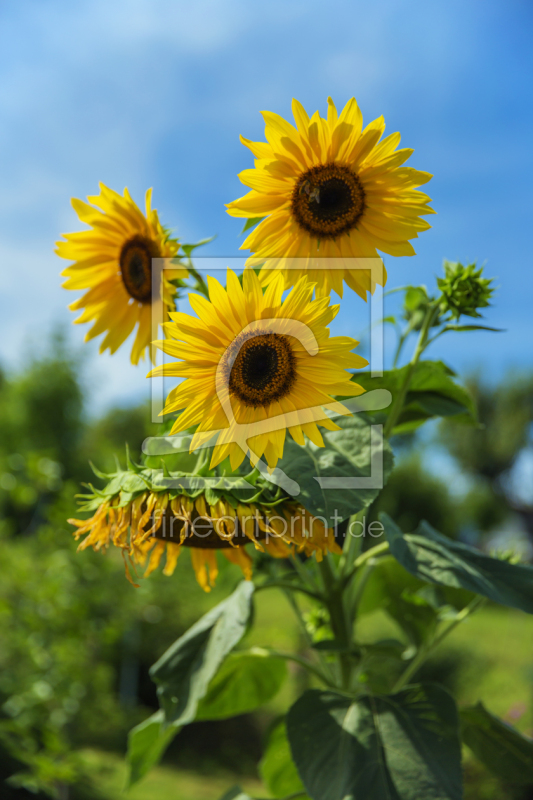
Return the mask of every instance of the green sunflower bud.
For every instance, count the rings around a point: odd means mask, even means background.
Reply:
[[[476,268],[475,262],[465,266],[459,262],[444,261],[445,277],[436,280],[442,294],[440,304],[442,313],[450,312],[452,317],[457,319],[462,315],[473,317],[480,317],[479,309],[489,306],[489,302],[494,290],[491,286],[492,279],[482,278],[483,267]]]

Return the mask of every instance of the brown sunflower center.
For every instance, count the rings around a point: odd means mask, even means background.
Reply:
[[[231,394],[241,400],[245,405],[254,407],[265,406],[286,396],[290,391],[296,378],[295,357],[289,338],[283,334],[267,333],[251,336],[240,341],[238,337],[230,350],[238,350],[229,375],[229,389]]]
[[[300,227],[318,238],[334,238],[345,233],[354,228],[362,215],[365,207],[365,193],[359,177],[348,167],[331,163],[314,167],[301,175],[295,187],[291,202],[293,215]]]
[[[240,519],[235,515],[229,515],[231,520],[235,525],[235,532],[231,540],[225,533],[223,522],[215,517],[200,515],[194,508],[189,519],[174,516],[168,508],[156,529],[152,534],[154,538],[172,543],[181,544],[186,547],[206,549],[228,549],[236,545],[243,546],[251,543],[251,539],[246,535],[242,527]],[[249,514],[245,514],[249,530],[255,539],[263,541],[266,537],[265,516],[261,514],[262,526],[253,509],[250,507]],[[211,513],[209,506],[207,506],[207,514]]]
[[[121,274],[124,285],[130,296],[139,301],[145,303],[151,301],[152,291],[152,258],[161,257],[156,243],[150,238],[139,235],[135,235],[123,245],[119,259]]]

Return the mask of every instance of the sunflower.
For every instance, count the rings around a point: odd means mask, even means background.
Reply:
[[[198,582],[205,591],[210,591],[215,582],[218,571],[216,550],[221,550],[227,560],[239,566],[248,581],[252,576],[252,558],[246,550],[246,545],[253,543],[255,549],[278,558],[288,558],[294,550],[315,556],[320,561],[326,552],[342,552],[335,541],[333,529],[327,529],[322,518],[312,517],[303,507],[289,499],[275,506],[263,506],[260,502],[231,504],[221,497],[210,506],[203,493],[193,499],[185,495],[174,496],[168,492],[142,491],[134,494],[122,492],[101,502],[92,517],[85,520],[69,519],[76,528],[75,539],[87,534],[78,547],[83,550],[91,546],[95,551],[106,550],[111,543],[122,550],[128,579],[133,583],[128,560],[135,571],[135,565],[145,566],[144,578],[156,570],[165,554],[164,575],[173,575],[182,546],[190,549],[191,559]]]
[[[328,294],[332,288],[342,297],[343,281],[364,299],[375,287],[374,279],[384,284],[386,273],[382,278],[342,262],[346,258],[377,258],[377,251],[396,256],[408,256],[416,254],[409,240],[431,226],[420,215],[435,213],[427,204],[431,198],[415,189],[433,177],[428,173],[402,166],[412,153],[411,149],[397,149],[401,134],[395,133],[380,141],[386,126],[382,116],[362,129],[362,115],[354,97],[349,101],[339,116],[332,100],[328,98],[328,119],[323,119],[317,111],[310,119],[300,103],[294,99],[292,106],[296,127],[274,113],[264,111],[266,143],[240,138],[256,157],[255,168],[242,171],[238,178],[252,191],[227,206],[229,215],[252,219],[263,218],[243,243],[241,249],[250,249],[254,255],[246,262],[248,266],[264,265],[260,274],[262,285],[268,285],[276,268],[283,270],[288,288],[305,272],[317,285],[317,294]],[[338,258],[338,269],[318,269],[317,258]]]
[[[74,290],[88,290],[81,298],[70,305],[71,310],[85,309],[75,323],[95,322],[85,337],[87,341],[107,331],[100,347],[100,353],[108,349],[113,354],[129,336],[138,322],[138,327],[131,353],[131,362],[136,365],[149,347],[153,336],[153,320],[168,319],[168,310],[174,307],[176,287],[171,281],[188,277],[187,270],[182,267],[162,270],[161,287],[157,297],[152,294],[152,258],[175,258],[180,246],[161,225],[156,210],[151,210],[151,189],[146,192],[146,214],[142,213],[125,188],[124,197],[100,183],[100,195],[88,197],[89,204],[73,197],[72,204],[80,220],[91,226],[91,230],[67,234],[57,244],[56,253],[61,257],[76,262],[61,272],[67,279],[63,287]]]
[[[346,406],[332,401],[335,395],[347,397],[361,394],[364,390],[351,380],[352,376],[347,370],[364,366],[368,361],[351,351],[359,343],[350,337],[330,337],[328,327],[340,307],[329,305],[329,298],[312,299],[314,285],[303,276],[283,301],[284,279],[279,272],[264,293],[254,270],[244,270],[242,287],[235,273],[228,269],[226,290],[212,277],[208,278],[209,300],[194,294],[188,298],[198,318],[181,312],[169,314],[172,321],[164,325],[168,339],[154,343],[169,355],[181,359],[155,368],[148,376],[170,376],[186,378],[169,393],[162,415],[183,410],[172,427],[171,434],[197,425],[191,444],[191,452],[216,438],[211,463],[212,468],[229,456],[232,470],[238,469],[249,450],[252,466],[264,455],[271,471],[282,456],[287,428],[297,444],[305,444],[304,433],[317,447],[325,446],[316,423],[329,430],[339,430],[338,426],[324,413],[323,407],[340,414],[350,414]]]

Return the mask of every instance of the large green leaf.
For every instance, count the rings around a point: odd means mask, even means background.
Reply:
[[[304,787],[292,758],[287,735],[285,720],[281,720],[272,730],[269,737],[267,747],[259,766],[260,776],[271,794],[276,798],[283,798],[296,793],[304,791]]]
[[[290,709],[287,720],[288,735],[292,753],[306,789],[313,800],[458,800],[462,797],[461,760],[457,710],[453,699],[444,688],[431,684],[408,687],[393,696],[364,696],[354,699],[333,692],[314,690],[307,691]]]
[[[271,657],[265,653],[235,653],[228,656],[209,685],[206,695],[199,703],[196,715],[196,720],[213,720],[231,717],[250,712],[268,702],[279,690],[287,674],[285,662],[281,659]]]
[[[426,521],[421,523],[414,534],[404,534],[388,515],[381,513],[380,518],[384,526],[391,552],[407,571],[424,581],[450,587],[462,588],[483,596],[497,603],[533,613],[533,567],[527,565],[513,564],[488,556],[475,549],[449,539],[436,532]]]
[[[429,629],[435,625],[436,617],[435,611],[426,604],[416,604],[405,600],[406,592],[411,596],[422,588],[425,584],[407,572],[392,555],[379,559],[368,580],[358,607],[358,613],[361,615],[373,612],[380,609],[388,613],[403,629],[411,643],[417,645],[426,638]]]
[[[285,662],[261,653],[236,653],[228,656],[211,681],[204,697],[198,702],[194,720],[213,720],[226,718],[249,712],[269,701],[278,691],[286,675]],[[181,727],[175,723],[165,726],[164,712],[160,710],[135,728],[129,733],[127,759],[129,767],[128,786],[132,785],[142,778],[150,769],[158,763],[164,752]]]
[[[166,722],[178,725],[186,724],[195,718],[199,701],[205,696],[209,684],[227,655],[240,640],[244,634],[251,618],[252,608],[253,583],[249,581],[242,581],[233,594],[206,614],[169,648],[151,669],[150,674],[158,686],[158,696],[165,715]]]
[[[300,486],[300,492],[297,499],[312,515],[326,517],[330,527],[367,506],[375,499],[386,482],[392,469],[393,457],[389,444],[381,438],[376,425],[372,434],[370,421],[360,413],[349,417],[335,417],[335,423],[342,429],[338,431],[323,431],[324,448],[320,448],[308,441],[304,447],[290,439],[286,442],[284,456],[278,463],[278,467]],[[351,487],[354,478],[363,483],[362,487]],[[378,473],[382,453],[382,476]],[[365,488],[364,482],[374,484],[378,483]],[[372,467],[372,454],[374,454],[374,464]]]
[[[463,740],[481,762],[494,774],[501,779],[515,785],[533,785],[533,740],[527,738],[501,720],[486,710],[481,702],[475,706],[461,709],[462,736]]]
[[[158,763],[169,744],[179,731],[180,727],[173,725],[164,728],[164,713],[160,710],[131,730],[128,737],[128,749],[127,753],[128,773],[127,787],[130,787],[137,782],[154,766]]]
[[[476,422],[476,412],[474,402],[469,392],[453,380],[455,373],[441,361],[420,361],[415,367],[410,383],[403,410],[394,428],[393,434],[406,433],[417,428],[427,420],[434,417],[457,416],[460,421]],[[357,373],[353,379],[367,390],[384,389],[390,391],[394,400],[404,383],[409,365],[398,369],[384,372],[382,377],[371,377],[370,373]],[[390,407],[382,413],[385,417],[390,411]]]

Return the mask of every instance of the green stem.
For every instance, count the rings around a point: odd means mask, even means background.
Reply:
[[[404,333],[400,335],[395,355],[392,368],[395,369],[405,342],[408,335],[410,331],[409,327]]]
[[[352,564],[360,550],[363,536],[359,537],[351,535],[350,531],[354,523],[363,519],[369,507],[365,507],[349,518],[345,539],[343,546],[343,552],[339,560],[339,572],[341,577]]]
[[[399,678],[392,690],[392,693],[396,693],[402,689],[425,661],[431,654],[453,630],[477,609],[487,601],[482,597],[476,597],[471,603],[460,611],[450,625],[430,642],[426,646],[421,646],[417,654]]]
[[[284,593],[296,617],[308,647],[312,649],[314,645],[313,639],[308,630],[307,629],[302,613],[295,597],[289,590],[285,589]],[[327,662],[319,651],[313,650],[318,659],[322,670],[324,670],[324,674],[328,673],[330,684],[334,684],[334,676],[331,667]],[[320,601],[322,602],[322,598],[320,597]]]
[[[355,575],[359,568],[370,560],[388,552],[389,550],[389,542],[384,542],[378,545],[377,545],[361,554],[355,561],[352,568],[343,578],[343,586],[347,586]]]
[[[362,570],[351,601],[351,618],[355,620],[356,611],[369,578],[375,567],[377,562],[375,559],[367,560]]]
[[[308,585],[319,595],[319,599],[324,600],[321,594],[318,590],[318,586],[309,571],[298,557],[298,554],[290,553],[289,559],[298,575],[304,584],[304,585]]]
[[[198,475],[202,477],[206,477],[209,470],[210,448],[205,447],[200,449],[197,460],[193,475]]]
[[[208,287],[205,281],[199,272],[192,265],[192,263],[189,259],[189,263],[187,264],[187,268],[190,274],[196,281],[196,286],[192,288],[198,289],[205,297],[209,299],[209,292]]]
[[[384,434],[385,438],[389,438],[402,412],[406,396],[417,364],[427,344],[428,334],[434,319],[438,311],[438,306],[435,302],[428,306],[415,351],[409,364],[403,384],[400,390],[396,396],[384,430]]]
[[[351,682],[352,668],[352,662],[348,651],[351,645],[351,624],[345,612],[343,589],[342,584],[337,579],[333,571],[329,554],[318,564],[324,584],[325,594],[324,601],[330,616],[330,620],[335,640],[346,652],[338,652],[341,683],[343,689],[349,690]]]
[[[254,647],[248,652],[255,653],[263,653],[267,654],[271,657],[280,658],[284,660],[291,661],[300,665],[326,685],[331,688],[335,688],[335,684],[316,666],[306,659],[291,653],[284,653],[270,648],[262,647]]]

